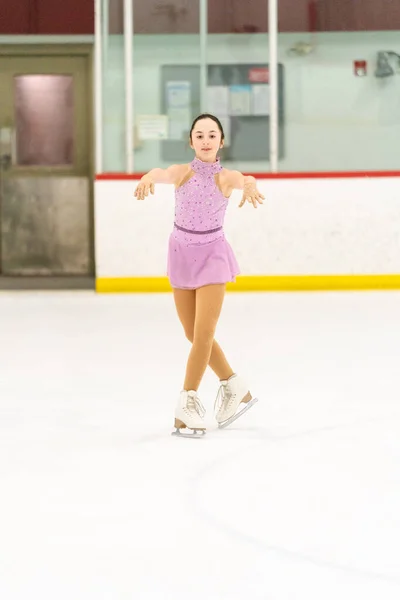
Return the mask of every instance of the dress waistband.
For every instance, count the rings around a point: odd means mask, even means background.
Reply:
[[[210,234],[215,233],[222,230],[222,226],[216,228],[211,230],[201,231],[195,231],[186,229],[174,223],[175,228],[183,232],[191,234],[197,234],[195,235],[201,234]]]

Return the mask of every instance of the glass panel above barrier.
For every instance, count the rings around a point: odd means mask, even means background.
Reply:
[[[289,0],[279,0],[279,61],[285,69],[285,145],[286,149],[279,166],[280,171],[367,171],[398,169],[398,156],[400,148],[400,36],[400,4],[389,1],[365,0],[361,2],[350,2],[346,0],[298,0],[295,4]]]
[[[208,0],[207,79],[207,111],[219,117],[225,129],[226,141],[221,157],[228,168],[237,169],[243,172],[266,172],[270,170],[269,156],[270,134],[270,103],[268,29],[268,0],[249,0],[245,2],[238,0],[227,0],[221,3]],[[280,74],[280,101],[283,107],[283,73],[281,69]],[[283,153],[283,119],[280,124],[281,149]]]
[[[189,134],[192,121],[200,112],[200,46],[199,23],[199,0],[184,2],[176,0],[166,3],[151,1],[144,3],[140,0],[134,0],[133,78],[134,82],[134,167],[136,172],[145,172],[154,167],[166,167],[174,163],[183,163],[192,160],[193,154],[189,144]]]
[[[125,115],[125,78],[124,27],[123,23],[124,13],[124,0],[102,0],[102,67],[103,87],[102,91],[103,101],[103,172],[126,172],[126,156],[125,133],[126,120]]]

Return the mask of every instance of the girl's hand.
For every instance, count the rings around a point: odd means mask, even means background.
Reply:
[[[244,186],[244,189],[242,199],[239,205],[239,208],[243,206],[245,203],[247,201],[253,204],[254,208],[257,208],[257,202],[262,205],[265,198],[257,189],[255,183],[249,183]]]
[[[139,200],[144,200],[146,196],[147,197],[149,193],[154,195],[154,184],[153,180],[149,177],[148,176],[144,176],[140,181],[134,193],[134,196]]]

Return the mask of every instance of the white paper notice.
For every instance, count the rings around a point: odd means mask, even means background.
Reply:
[[[230,87],[230,114],[234,116],[247,115],[251,115],[251,86],[247,85],[234,85]]]
[[[169,139],[174,140],[184,140],[189,134],[191,123],[191,84],[187,81],[169,81],[167,84],[167,112],[169,120]]]
[[[270,115],[270,104],[269,89],[269,85],[260,84],[252,86],[252,111],[253,115]]]
[[[140,140],[149,140],[168,139],[168,117],[165,115],[138,115],[138,136]]]
[[[186,108],[190,106],[191,96],[191,87],[190,82],[186,81],[168,81],[167,84],[167,104],[168,108]]]
[[[229,115],[229,88],[225,86],[209,86],[207,89],[207,110],[214,115],[219,117],[223,117]]]

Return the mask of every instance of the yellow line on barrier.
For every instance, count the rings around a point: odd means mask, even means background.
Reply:
[[[227,284],[227,291],[235,292],[298,291],[336,291],[379,290],[393,290],[400,289],[400,274],[374,274],[372,275],[305,275],[239,276],[234,284]],[[96,279],[96,291],[100,293],[158,293],[171,292],[171,287],[167,277],[127,277],[115,278],[101,277]]]

